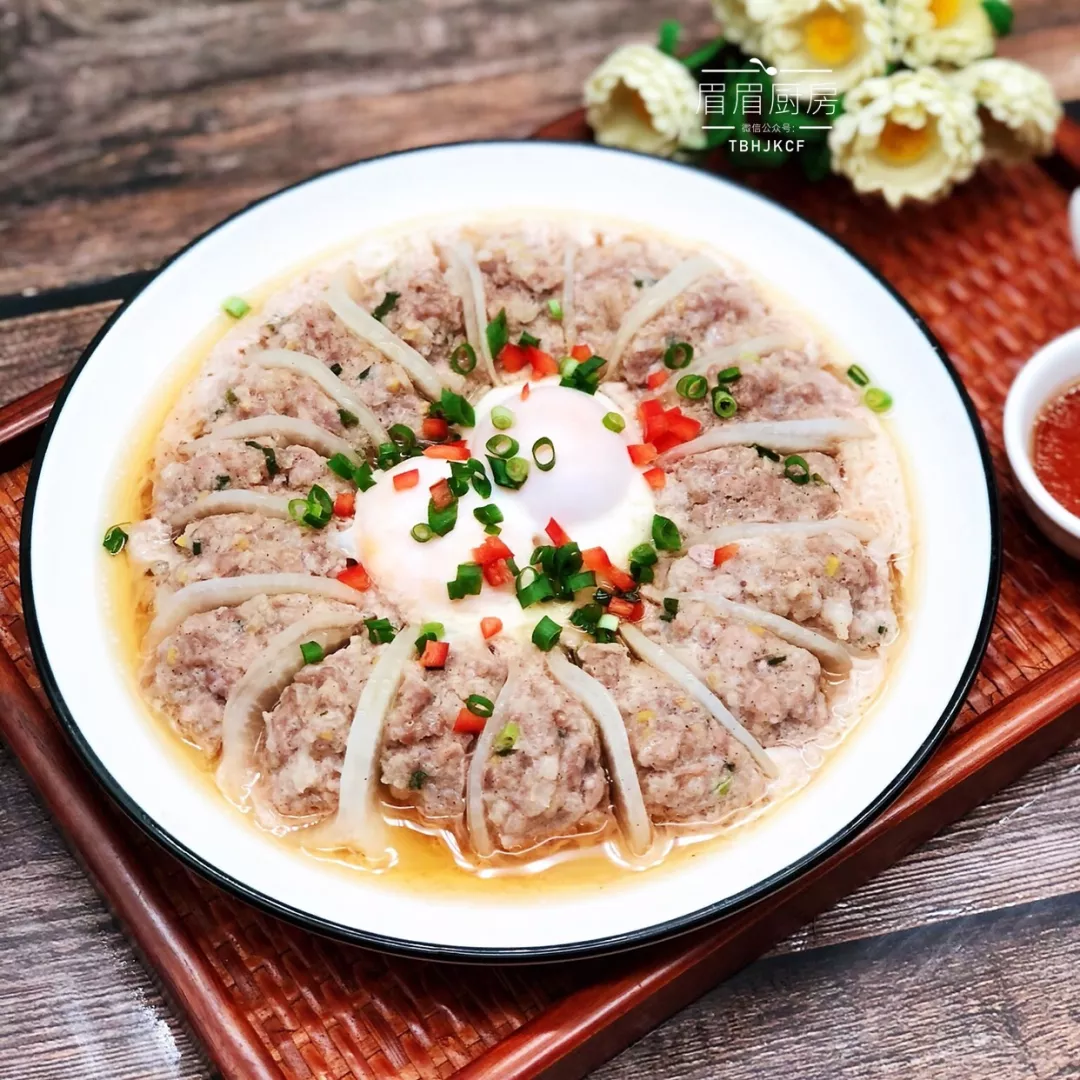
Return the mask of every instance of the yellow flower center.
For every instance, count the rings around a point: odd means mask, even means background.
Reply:
[[[832,9],[825,9],[814,12],[804,21],[803,35],[806,48],[815,61],[832,66],[841,66],[847,63],[855,53],[857,44],[855,28],[845,15]]]
[[[888,119],[878,140],[878,153],[889,164],[900,166],[909,165],[921,159],[931,146],[932,132],[929,123],[919,128],[913,128]]]
[[[946,27],[955,21],[960,10],[961,0],[930,0],[929,9],[938,27]]]

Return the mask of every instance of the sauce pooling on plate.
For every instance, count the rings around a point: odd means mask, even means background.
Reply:
[[[1033,442],[1033,463],[1037,476],[1055,500],[1071,513],[1080,516],[1080,474],[1075,467],[1080,455],[1080,381],[1058,392],[1044,404],[1036,419]]]

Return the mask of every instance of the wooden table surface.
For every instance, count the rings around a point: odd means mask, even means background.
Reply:
[[[524,134],[576,105],[583,77],[616,43],[650,36],[661,17],[679,17],[697,39],[710,32],[706,0],[557,0],[176,0],[0,0],[0,404],[66,371],[102,321],[147,270],[213,222],[254,198],[319,169],[394,148],[472,137]],[[1021,1080],[1080,1076],[1080,747],[1062,753],[599,1070],[604,1079],[792,1076],[803,1078],[907,1077]],[[112,1080],[213,1076],[208,1063],[41,810],[5,747],[0,750],[0,1077]],[[1043,69],[1063,98],[1080,98],[1080,0],[1016,0],[1016,29],[1001,51]]]

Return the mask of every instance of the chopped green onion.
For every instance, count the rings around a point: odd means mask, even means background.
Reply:
[[[688,342],[676,342],[669,346],[664,355],[664,363],[670,369],[679,369],[687,367],[693,359],[694,349]]]
[[[570,378],[582,362],[573,357],[568,356],[562,359],[559,364],[559,373],[562,378]]]
[[[404,448],[410,448],[416,445],[417,439],[413,430],[406,425],[398,423],[391,426],[388,431],[391,440],[398,446]]]
[[[484,528],[485,534],[490,535],[497,536],[501,534],[502,530],[498,525],[489,525]]]
[[[851,365],[847,370],[847,375],[849,379],[859,387],[867,387],[870,382],[870,378],[862,367],[858,365]]]
[[[501,433],[495,435],[488,439],[485,445],[488,452],[499,458],[508,459],[514,456],[519,450],[519,443],[507,434]]]
[[[493,743],[493,754],[500,756],[506,756],[513,752],[517,740],[520,735],[519,725],[513,721],[509,721],[497,735]]]
[[[114,555],[118,554],[124,547],[128,538],[128,534],[118,525],[114,525],[107,530],[104,536],[103,542],[103,546],[109,554]]]
[[[497,359],[509,340],[509,335],[506,312],[504,307],[492,321],[488,323],[485,332],[488,345],[492,357]]]
[[[601,371],[607,363],[606,358],[595,355],[579,363],[567,373],[560,371],[561,376],[560,385],[564,387],[572,388],[591,395],[595,394],[600,384]]]
[[[506,473],[508,477],[516,486],[520,487],[524,482],[528,475],[529,469],[529,463],[526,459],[519,457],[512,457],[506,463]]]
[[[539,574],[532,567],[528,567],[518,575],[515,585],[515,592],[520,605],[523,609],[537,603],[554,597],[555,591],[551,581],[546,574]]]
[[[618,617],[612,614],[606,612],[597,619],[597,627],[602,630],[613,632],[618,629],[619,621]]]
[[[500,431],[504,431],[513,426],[514,420],[514,416],[510,409],[500,405],[494,407],[491,412],[491,421],[493,426]]]
[[[223,490],[231,484],[231,477],[226,474],[218,475],[215,479],[215,490]]]
[[[325,654],[324,650],[320,644],[314,641],[311,641],[300,644],[300,650],[305,664],[311,664],[320,662],[324,658]]]
[[[450,461],[451,475],[448,483],[451,493],[458,498],[463,496],[468,492],[471,473],[466,462]]]
[[[523,331],[520,336],[518,345],[530,347],[539,347],[541,343],[539,338],[526,331]]]
[[[558,641],[561,633],[561,626],[545,615],[535,626],[531,637],[532,642],[543,651],[550,651]]]
[[[456,500],[443,508],[437,508],[432,498],[428,506],[428,524],[433,533],[441,537],[447,535],[456,526],[458,511],[458,504]]]
[[[451,600],[461,600],[467,595],[479,595],[483,583],[482,569],[478,563],[472,562],[458,565],[455,579],[447,584],[447,593]]]
[[[494,482],[498,486],[510,489],[516,489],[521,487],[523,480],[516,480],[510,475],[509,462],[503,459],[489,455],[487,458]]]
[[[370,365],[360,372],[356,377],[358,381],[363,381],[369,376],[374,365]]]
[[[247,440],[244,445],[259,450],[263,454],[268,475],[271,479],[278,474],[279,469],[274,448],[270,447],[265,447],[252,440]]]
[[[371,618],[363,621],[368,630],[370,641],[374,644],[387,644],[394,640],[396,633],[388,619],[384,618]]]
[[[412,527],[410,534],[414,540],[420,543],[425,543],[431,540],[434,535],[434,531],[430,526],[425,523],[418,523]]]
[[[483,718],[488,718],[493,714],[494,708],[494,704],[490,699],[478,694],[472,694],[467,697],[465,701],[466,708],[474,715]]]
[[[420,629],[422,633],[428,634],[432,634],[436,640],[441,639],[445,634],[445,628],[443,624],[437,622],[423,623]]]
[[[622,432],[625,428],[625,419],[618,413],[613,411],[605,414],[602,421],[605,428],[617,434]]]
[[[341,407],[338,411],[339,418],[342,425],[347,428],[351,428],[357,426],[359,422],[359,418],[352,412]]]
[[[756,451],[759,457],[763,457],[775,462],[779,462],[781,458],[779,454],[768,448],[758,444],[752,444],[752,448]]]
[[[667,19],[662,21],[659,28],[657,49],[662,53],[674,57],[680,36],[682,32],[682,26],[679,21],[672,19]]]
[[[202,549],[202,542],[199,540],[193,540],[191,547],[192,554],[195,556],[201,555]]]
[[[475,369],[477,361],[476,353],[471,344],[463,342],[456,346],[450,357],[449,365],[454,372],[464,376],[469,374]]]
[[[237,319],[241,318],[250,311],[250,305],[246,300],[238,296],[229,296],[222,304],[222,308],[224,312],[232,317]]]
[[[504,515],[500,508],[494,504],[487,504],[474,509],[473,513],[475,518],[481,523],[485,525],[494,525],[504,520]]]
[[[670,622],[677,616],[679,609],[679,600],[675,598],[663,598],[663,612],[660,616],[661,621]]]
[[[483,499],[489,498],[492,490],[491,482],[487,476],[482,462],[475,458],[470,458],[466,463],[473,487],[477,494]]]
[[[629,556],[630,561],[640,563],[644,565],[654,565],[658,560],[658,556],[656,551],[650,543],[643,543],[632,549]]]
[[[379,469],[385,471],[392,468],[402,460],[402,455],[400,450],[394,442],[381,443],[377,448],[376,459],[376,464]]]
[[[695,401],[703,399],[708,392],[708,382],[706,378],[697,374],[689,374],[680,378],[676,385],[676,389],[679,394],[689,400]]]
[[[416,769],[411,774],[408,783],[409,790],[421,790],[429,775],[423,769]]]
[[[333,503],[328,493],[320,485],[313,485],[306,499],[292,499],[288,504],[288,511],[291,518],[299,524],[321,529],[327,525],[331,519],[333,511]]]
[[[718,386],[712,392],[711,402],[714,413],[721,418],[729,418],[737,412],[738,406],[736,399],[726,390]]]
[[[475,426],[475,414],[473,408],[466,398],[448,389],[444,388],[441,393],[439,405],[439,410],[445,419],[451,423],[467,427]]]
[[[233,407],[237,405],[239,400],[233,388],[230,387],[225,390],[224,398],[226,405]]]
[[[565,581],[565,587],[567,592],[575,593],[585,588],[594,588],[596,585],[596,576],[594,571],[580,571],[568,576]]]
[[[340,376],[343,370],[341,365],[337,363],[334,363],[329,366],[329,370],[336,376]]]
[[[864,396],[864,400],[867,406],[872,410],[879,413],[883,413],[889,410],[894,402],[891,396],[886,390],[875,387],[867,389]]]
[[[388,291],[384,296],[382,300],[372,312],[372,317],[381,322],[386,315],[395,308],[401,294],[393,291]]]
[[[654,515],[652,526],[652,537],[656,548],[662,551],[678,551],[682,545],[682,540],[678,529],[674,522],[667,518],[660,515]]]
[[[784,476],[798,485],[806,485],[810,479],[810,469],[805,459],[798,455],[790,455],[784,459]]]
[[[733,366],[725,369],[718,373],[717,378],[717,383],[728,383],[738,381],[742,376],[741,369],[737,366]]]
[[[532,457],[538,468],[544,472],[550,471],[556,465],[556,453],[551,439],[545,436],[535,441],[532,448]]]
[[[718,781],[713,790],[714,796],[721,797],[727,794],[730,790],[733,780],[731,773],[728,774]]]
[[[367,491],[375,485],[372,468],[368,462],[363,462],[357,465],[345,455],[341,453],[337,453],[327,460],[327,467],[337,475],[354,483],[361,492]]]
[[[556,321],[562,321],[564,316],[563,308],[559,300],[552,298],[547,301],[547,307],[551,318]]]

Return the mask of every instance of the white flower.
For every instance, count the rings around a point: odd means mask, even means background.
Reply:
[[[833,170],[849,177],[859,192],[880,192],[894,208],[910,198],[930,201],[947,193],[954,184],[970,177],[982,157],[983,146],[975,99],[933,68],[869,79],[845,95],[845,113],[837,118],[829,137]]]
[[[706,143],[699,112],[699,88],[696,80],[682,63],[649,45],[633,44],[616,49],[585,82],[584,95],[588,121],[599,143],[670,157],[678,148],[701,149]]]
[[[763,50],[761,38],[761,23],[775,5],[775,0],[712,0],[712,6],[715,18],[720,25],[726,40],[740,46],[743,52],[753,56],[763,57]]]
[[[996,46],[993,26],[980,0],[892,0],[893,27],[900,57],[904,63],[913,68],[939,63],[961,67],[975,60],[992,55]]]
[[[1062,109],[1047,79],[1037,71],[1012,60],[993,58],[977,62],[953,75],[952,82],[973,96],[979,106],[986,156],[1012,162],[1025,160],[1031,156],[1049,154],[1053,148],[1055,132],[1061,119]]]
[[[809,97],[816,89],[819,94],[831,91],[843,93],[868,77],[883,74],[887,69],[892,46],[888,12],[880,0],[776,0],[762,23],[762,48],[770,63],[780,70],[776,78],[777,88],[791,87],[796,96]]]

